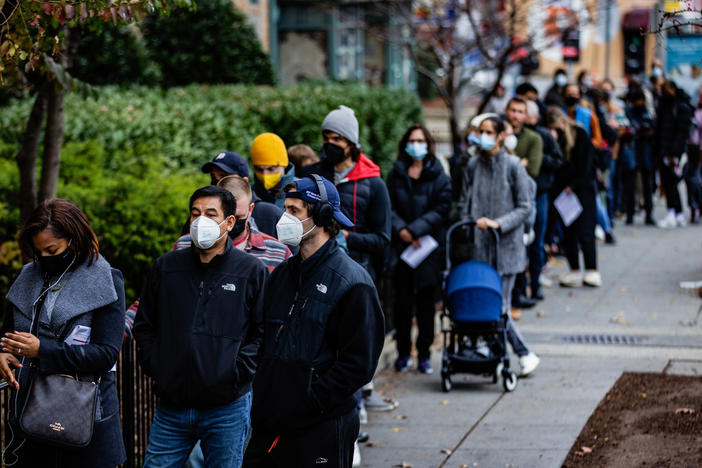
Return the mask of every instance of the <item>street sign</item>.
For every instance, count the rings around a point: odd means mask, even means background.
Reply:
[[[562,54],[564,62],[572,62],[570,63],[578,62],[580,58],[579,35],[579,30],[574,28],[564,31],[562,38]]]

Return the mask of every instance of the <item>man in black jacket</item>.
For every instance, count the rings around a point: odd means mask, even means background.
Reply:
[[[353,225],[341,211],[338,192],[332,183],[317,175],[301,179],[286,187],[285,213],[278,225],[279,240],[300,246],[300,253],[280,264],[271,274],[265,288],[275,293],[263,299],[262,309],[265,320],[265,331],[261,363],[254,384],[254,405],[252,411],[253,435],[246,453],[245,467],[351,467],[354,443],[360,428],[354,393],[373,376],[383,344],[384,320],[376,290],[368,273],[339,248],[335,239],[340,225],[348,229]]]
[[[251,385],[263,332],[263,322],[258,304],[263,298],[263,287],[268,271],[260,260],[233,247],[227,236],[235,224],[236,201],[230,192],[219,187],[209,186],[197,190],[190,199],[190,228],[192,247],[169,252],[157,260],[148,277],[142,293],[133,331],[138,347],[138,356],[146,374],[153,377],[160,401],[150,432],[144,467],[182,466],[196,442],[200,439],[207,466],[238,467],[242,462],[244,446],[248,433],[251,402]]]

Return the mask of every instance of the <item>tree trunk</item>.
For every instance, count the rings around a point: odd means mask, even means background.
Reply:
[[[42,162],[41,184],[39,194],[39,202],[56,197],[60,164],[61,149],[63,138],[64,114],[64,98],[65,92],[63,89],[57,90],[55,86],[49,86],[47,113],[47,119],[44,142],[44,148]]]
[[[453,102],[448,105],[449,117],[449,123],[451,135],[451,139],[453,151],[454,154],[458,154],[462,151],[463,147],[462,142],[462,133],[459,124],[459,118],[457,108],[456,110],[455,99]]]
[[[47,97],[45,92],[42,88],[37,94],[31,111],[28,119],[21,148],[17,155],[17,161],[20,177],[20,223],[23,225],[37,204],[37,195],[36,164],[40,139],[47,108]]]

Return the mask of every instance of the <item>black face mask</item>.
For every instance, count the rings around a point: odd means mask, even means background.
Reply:
[[[45,273],[52,277],[60,275],[67,270],[76,257],[75,253],[71,247],[67,247],[63,252],[57,255],[49,256],[39,256],[37,259],[44,273]]]
[[[580,99],[577,97],[572,96],[568,96],[564,98],[564,102],[566,106],[566,107],[570,107],[574,106],[579,103]]]
[[[332,143],[325,143],[322,148],[322,152],[325,160],[328,160],[331,164],[335,165],[340,163],[347,158],[344,148],[341,147]]]
[[[236,219],[236,220],[235,224],[233,228],[229,233],[229,235],[231,239],[235,239],[237,237],[245,230],[247,221],[249,219]]]

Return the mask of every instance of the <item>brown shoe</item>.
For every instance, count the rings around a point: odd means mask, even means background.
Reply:
[[[517,321],[521,319],[521,309],[511,308],[510,313],[512,320]]]

